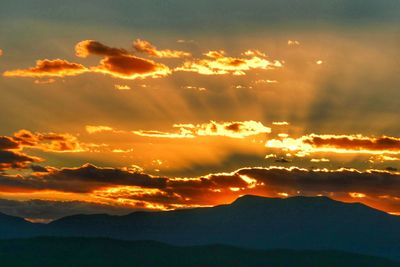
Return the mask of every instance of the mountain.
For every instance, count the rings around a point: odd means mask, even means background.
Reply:
[[[187,247],[174,246],[152,241],[126,241],[98,238],[37,238],[33,239],[5,240],[0,241],[0,250],[1,266],[7,267],[14,266],[22,267],[71,266],[116,266],[124,266],[149,267],[153,266],[208,267],[257,267],[263,266],[308,267],[321,266],[328,267],[346,266],[381,267],[393,267],[400,266],[400,263],[377,257],[334,251],[302,251],[280,250],[253,250],[221,245],[214,245]]]
[[[326,197],[295,197],[284,199],[267,198],[254,196],[244,196],[229,205],[224,205],[208,208],[202,208],[157,212],[136,212],[123,216],[113,216],[104,214],[92,215],[78,215],[66,217],[55,221],[47,225],[38,225],[19,220],[15,225],[6,226],[13,230],[8,235],[4,236],[5,229],[1,238],[23,237],[39,236],[80,237],[104,237],[125,240],[151,240],[176,245],[186,246],[216,244],[222,244],[255,249],[333,250],[344,251],[384,257],[400,260],[400,217],[387,214],[358,203],[350,204],[332,200]],[[0,226],[4,224],[0,218]]]
[[[98,237],[106,237],[129,240],[152,240],[177,245],[189,245],[224,244],[257,249],[273,249],[277,248],[294,249],[332,249],[400,259],[400,217],[392,216],[359,203],[351,204],[335,201],[326,197],[295,197],[284,199],[277,199],[252,196],[244,196],[229,205],[225,205],[208,208],[202,208],[161,212],[137,212],[124,216],[96,215],[79,215],[62,218],[49,224],[47,229],[51,235]]]
[[[34,236],[38,234],[42,233],[43,225],[35,224],[29,222],[21,218],[0,213],[0,239],[9,238],[16,238]]]

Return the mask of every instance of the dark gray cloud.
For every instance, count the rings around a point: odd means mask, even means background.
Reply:
[[[41,159],[37,157],[33,157],[19,152],[8,150],[0,150],[0,171],[2,171],[14,168],[17,169],[23,168],[27,168],[30,163],[35,162],[41,161]]]
[[[44,173],[42,168],[33,167],[37,172],[25,177],[20,176],[18,177],[6,175],[0,176],[0,188],[3,186],[33,190],[55,190],[65,192],[88,193],[96,189],[113,186],[136,186],[144,188],[165,188],[167,183],[167,179],[159,177],[152,177],[149,175],[135,171],[112,168],[101,168],[90,164],[86,164],[78,168],[46,169],[48,171]],[[36,170],[40,169],[40,173]]]

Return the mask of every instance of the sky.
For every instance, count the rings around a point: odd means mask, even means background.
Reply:
[[[400,77],[400,2],[396,0],[296,0],[206,0],[200,1],[166,0],[110,1],[2,0],[0,4],[0,206],[0,212],[22,217],[32,221],[43,222],[78,213],[124,214],[138,210],[166,210],[226,204],[245,194],[282,198],[299,195],[310,196],[322,195],[346,202],[360,202],[392,214],[400,214],[400,125],[399,121]]]

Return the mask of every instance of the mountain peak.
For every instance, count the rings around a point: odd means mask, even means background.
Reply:
[[[235,200],[230,204],[236,205],[234,204],[247,203],[251,204],[260,203],[267,203],[272,201],[277,202],[283,202],[290,201],[303,202],[305,201],[310,202],[314,202],[316,201],[321,202],[334,203],[339,202],[326,196],[295,196],[284,198],[274,198],[261,196],[253,195],[243,195]]]

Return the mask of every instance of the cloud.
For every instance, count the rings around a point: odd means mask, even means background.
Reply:
[[[21,144],[15,140],[11,137],[5,136],[0,136],[0,171],[4,171],[12,169],[23,169],[28,168],[29,165],[34,162],[39,162],[43,160],[38,157],[30,156],[26,154],[21,152]]]
[[[0,171],[3,171],[13,169],[21,169],[28,168],[31,163],[44,161],[41,158],[28,155],[21,151],[27,148],[36,149],[47,152],[81,152],[88,151],[97,145],[92,144],[80,143],[76,137],[68,133],[58,134],[60,133],[34,133],[27,130],[23,129],[13,134],[13,136],[0,136]]]
[[[137,135],[146,137],[163,138],[193,138],[195,137],[192,133],[188,132],[181,132],[183,131],[176,133],[165,132],[154,130],[137,130],[131,132]]]
[[[78,141],[76,137],[68,133],[58,134],[60,133],[33,133],[27,130],[23,129],[15,133],[12,139],[16,142],[18,142],[21,148],[26,147],[39,149],[44,151],[53,152],[82,152],[87,150],[90,145],[81,143]]]
[[[93,40],[86,40],[79,43],[75,46],[76,55],[80,57],[87,57],[90,55],[99,55],[105,57],[100,61],[100,65],[95,67],[91,67],[89,71],[94,72],[101,73],[110,75],[116,78],[127,79],[141,79],[150,77],[155,78],[163,77],[168,75],[172,72],[166,65],[154,62],[154,61],[138,57],[128,53],[127,51],[123,49],[110,47]]]
[[[133,45],[134,49],[138,52],[145,53],[151,56],[159,58],[175,58],[190,57],[191,55],[190,53],[182,51],[165,49],[166,50],[159,50],[153,45],[149,42],[144,40],[138,39],[133,43]]]
[[[100,125],[86,125],[86,131],[91,134],[102,132],[123,133],[132,133],[140,136],[160,138],[193,138],[203,136],[223,136],[233,138],[244,138],[255,135],[269,133],[271,132],[271,128],[264,126],[261,122],[253,121],[243,121],[221,122],[211,121],[207,123],[195,124],[174,124],[173,127],[179,130],[178,131],[172,132],[168,132],[156,130],[146,130],[120,131],[108,126]]]
[[[131,87],[127,85],[121,85],[118,84],[114,85],[114,88],[118,90],[131,90]]]
[[[304,142],[311,145],[315,147],[329,147],[341,149],[352,150],[389,151],[400,152],[400,138],[384,136],[380,137],[367,137],[360,135],[319,135],[313,134],[304,138]]]
[[[385,154],[394,155],[400,154],[400,138],[384,136],[378,137],[369,137],[361,135],[328,135],[330,134],[323,135],[311,134],[296,138],[285,137],[279,140],[275,139],[268,140],[266,143],[266,147],[280,149],[287,152],[288,151],[297,152],[304,155],[309,155],[315,153],[321,153],[325,152],[343,154],[367,154],[381,156],[381,160],[385,160]]]
[[[207,91],[207,88],[203,87],[194,86],[186,85],[188,86],[183,86],[182,88],[190,90],[194,90],[196,91],[203,92]]]
[[[19,143],[15,141],[11,138],[6,136],[0,136],[0,150],[18,149],[19,147]]]
[[[8,71],[4,72],[3,76],[10,77],[32,77],[36,78],[49,77],[56,77],[75,76],[89,71],[87,68],[80,64],[75,63],[71,63],[65,60],[59,59],[51,60],[45,59],[36,61],[36,66],[32,68],[26,69],[20,69]]]
[[[86,58],[87,57],[91,55],[110,56],[114,56],[129,55],[129,53],[127,50],[118,48],[113,48],[105,45],[97,41],[93,40],[86,40],[79,42],[75,47],[75,52],[78,57]]]
[[[109,75],[116,78],[127,79],[134,79],[155,78],[164,77],[170,74],[171,70],[164,64],[157,63],[151,60],[138,57],[131,54],[126,49],[115,48],[107,46],[99,42],[92,40],[86,40],[78,43],[75,47],[76,56],[85,58],[91,55],[103,56],[98,66],[90,67],[89,68],[77,63],[71,63],[62,59],[48,60],[50,59],[38,60],[35,67],[27,69],[21,69],[6,71],[2,74],[6,77],[31,77],[35,78],[75,76],[85,73],[101,73]]]
[[[166,178],[154,177],[140,172],[135,168],[131,169],[101,168],[90,164],[86,164],[77,168],[46,168],[47,172],[36,172],[23,178],[19,176],[4,175],[0,177],[0,192],[3,185],[9,188],[22,188],[32,190],[53,190],[62,192],[85,193],[89,193],[94,190],[112,186],[135,186],[143,188],[166,188]]]
[[[128,79],[132,79],[157,78],[164,77],[170,74],[171,72],[167,66],[162,64],[156,63],[154,61],[140,58],[135,56],[129,55],[122,55],[120,56],[110,56],[102,59],[99,66],[91,68],[92,71],[110,75],[116,78]]]
[[[300,45],[300,42],[296,40],[288,40],[287,44],[290,46],[296,46]]]
[[[272,122],[273,125],[280,126],[285,126],[289,125],[289,123],[285,121],[281,121],[277,122]]]
[[[256,50],[249,50],[243,54],[247,57],[241,58],[229,57],[225,56],[225,51],[210,51],[204,54],[208,58],[184,62],[181,67],[176,68],[176,71],[194,72],[205,75],[222,75],[226,74],[241,75],[245,75],[247,71],[254,69],[266,70],[271,69],[279,68],[283,66],[281,62],[277,61],[278,60],[272,61],[268,60],[264,54]]]
[[[85,126],[86,131],[90,134],[101,132],[109,131],[113,131],[115,130],[111,127],[102,125],[93,126],[95,125],[89,125]]]
[[[0,150],[0,171],[2,171],[12,169],[22,169],[27,168],[30,163],[43,161],[40,157],[36,157],[30,156],[20,152],[9,150]]]
[[[179,131],[174,133],[157,131],[155,130],[146,131],[146,130],[133,131],[133,133],[142,136],[165,138],[193,138],[197,136],[223,136],[233,138],[243,138],[255,135],[266,133],[271,133],[271,128],[264,126],[261,122],[251,121],[244,121],[222,122],[210,121],[209,123],[195,124],[174,124],[173,127],[179,129]]]
[[[51,84],[56,82],[56,80],[52,78],[51,79],[41,80],[35,80],[34,83],[39,85],[40,84]]]
[[[257,50],[249,50],[244,52],[242,57],[230,57],[226,56],[224,51],[210,51],[204,54],[207,58],[196,60],[188,60],[180,67],[171,70],[168,66],[149,59],[139,57],[122,48],[111,47],[94,40],[84,40],[76,44],[75,49],[76,56],[86,58],[92,55],[102,56],[98,66],[87,67],[77,63],[71,63],[66,60],[60,59],[48,60],[50,59],[37,60],[35,67],[24,69],[19,69],[6,71],[2,74],[6,77],[31,77],[35,78],[75,76],[85,73],[100,73],[109,75],[115,78],[135,80],[133,79],[158,78],[168,76],[174,71],[194,72],[205,75],[220,75],[224,74],[245,75],[247,71],[256,69],[261,70],[265,70],[279,68],[283,66],[281,62],[277,60],[272,61],[268,60],[265,54]],[[166,50],[159,50],[153,45],[146,40],[137,39],[133,45],[136,51],[158,58],[174,58],[191,57],[190,53],[182,51],[165,49]]]

